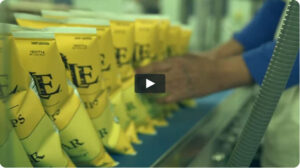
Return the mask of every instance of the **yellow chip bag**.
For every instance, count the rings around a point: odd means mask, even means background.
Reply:
[[[75,166],[68,156],[66,155],[61,146],[60,142],[60,138],[58,133],[55,129],[49,117],[45,113],[37,94],[31,89],[28,89],[28,91],[19,91],[10,96],[9,104],[10,114],[11,112],[10,120],[12,125],[15,129],[31,161],[34,166],[73,167]]]
[[[181,33],[181,29],[179,25],[171,25],[169,30],[168,37],[167,46],[168,44],[168,57],[176,56],[180,54],[180,44],[179,40],[180,42]]]
[[[129,18],[114,18],[110,21],[111,27],[112,39],[115,50],[115,55],[117,60],[117,64],[120,69],[123,84],[122,85],[123,90],[122,99],[126,104],[126,108],[129,115],[135,122],[137,127],[137,131],[140,133],[149,134],[156,134],[155,128],[151,122],[151,119],[147,112],[146,108],[134,91],[134,74],[135,74],[132,63],[133,59],[134,49],[134,22]]]
[[[150,19],[136,19],[135,24],[135,33],[134,37],[135,45],[135,61],[139,63],[137,64],[140,66],[145,66],[158,59],[159,49],[159,32],[158,34],[159,28],[159,22],[158,20]]]
[[[136,19],[135,26],[135,34],[136,50],[135,54],[136,58],[140,58],[139,65],[140,66],[145,66],[157,60],[159,60],[160,54],[164,54],[162,52],[162,48],[160,47],[162,42],[160,39],[159,29],[162,23],[157,19],[153,17],[145,17],[144,19],[140,18]],[[155,100],[150,101],[150,100],[149,96],[148,98],[144,96],[140,96],[143,101],[143,104],[147,106],[147,110],[149,113],[152,119],[152,123],[157,126],[167,126],[168,124],[162,111],[159,104],[157,104]]]
[[[179,50],[179,55],[181,55],[185,54],[188,50],[189,45],[192,32],[191,29],[185,26],[186,27],[181,27],[180,39],[179,43],[180,47],[179,45],[180,49]]]
[[[167,43],[168,39],[168,34],[170,26],[170,20],[169,22],[168,18],[164,17],[159,17],[160,22],[159,29],[159,39],[160,43],[159,48],[159,54],[158,61],[161,61],[167,58],[168,52],[168,47]]]
[[[13,130],[10,124],[7,119],[6,112],[6,107],[5,102],[4,104],[2,100],[0,100],[0,166],[9,167],[32,167],[32,166],[28,157],[17,135],[16,134],[15,130]]]
[[[159,32],[162,27],[164,28],[163,24],[163,20],[157,15],[130,15],[136,19],[135,24],[135,53],[134,55],[135,57],[134,61],[136,66],[145,66],[155,61],[159,60],[159,57],[165,57],[161,54],[166,54],[166,47],[163,53],[162,48],[165,38],[160,36],[164,36],[167,34],[162,34]],[[167,126],[168,122],[165,120],[165,116],[162,110],[161,105],[157,104],[155,99],[150,99],[150,97],[146,97],[141,95],[139,97],[142,101],[152,119],[151,121],[154,125],[159,126]],[[155,97],[157,96],[152,96]]]
[[[11,125],[8,120],[7,113],[7,104],[3,102],[7,98],[8,92],[7,88],[10,84],[7,74],[10,68],[7,66],[10,59],[9,55],[8,46],[6,48],[7,43],[6,39],[2,38],[0,40],[0,72],[4,72],[5,74],[0,75],[0,166],[11,167],[32,167],[29,159],[14,129],[12,129]],[[10,31],[10,26],[5,25],[0,23],[0,30],[3,34],[6,30],[5,37]],[[1,62],[5,62],[8,63],[3,65]]]
[[[68,18],[70,17],[70,13],[65,11],[53,10],[41,10],[42,17],[46,18],[55,19],[63,20]]]
[[[95,17],[95,13],[92,11],[82,10],[76,9],[72,9],[69,11],[72,17],[76,17],[87,18],[91,18]]]
[[[126,110],[125,105],[121,98],[122,87],[122,83],[119,69],[117,66],[117,64],[112,43],[111,31],[109,25],[109,21],[105,20],[93,19],[69,19],[67,22],[67,26],[92,27],[96,28],[99,45],[98,50],[99,48],[99,56],[101,64],[101,70],[104,83],[105,81],[106,88],[108,91],[109,102],[113,106],[114,112],[119,119],[120,124],[123,130],[120,129],[121,133],[124,130],[128,138],[134,143],[141,143],[137,136],[137,134],[135,130],[135,126],[132,120],[128,116]],[[106,138],[103,141],[105,145],[107,141],[111,141]],[[114,122],[112,120],[111,124]],[[123,138],[120,136],[121,140]],[[107,122],[104,123],[108,124]],[[105,120],[108,121],[108,119]],[[126,141],[126,139],[123,140]]]
[[[86,108],[93,123],[101,137],[103,142],[108,149],[114,152],[133,155],[136,153],[120,126],[118,117],[113,113],[114,111],[111,106],[109,106],[108,94],[102,75],[101,56],[99,52],[99,43],[95,28],[82,28],[71,27],[67,28],[51,28],[47,29],[54,32],[59,51],[64,60],[68,70],[70,78],[78,89],[80,95],[84,102]]]
[[[45,28],[51,26],[63,26],[61,25],[65,22],[63,20],[59,20],[50,18],[44,18],[40,16],[36,15],[29,14],[23,13],[15,13],[14,16],[18,24],[18,25],[29,28],[40,28],[38,29]]]
[[[157,46],[155,47],[142,47],[146,52],[146,56],[148,52],[149,54],[148,50],[151,50],[150,53],[157,53],[157,57],[154,58],[156,59],[151,59],[152,63],[154,61],[160,61],[165,59],[167,55],[167,47],[168,33],[170,25],[170,22],[168,18],[162,15],[153,14],[149,14],[143,15],[144,14],[141,14],[137,15],[128,15],[133,17],[136,19],[135,26],[135,42],[139,45],[139,41],[149,41],[146,43],[151,43],[153,44],[148,46]],[[144,53],[142,49],[137,49],[138,45],[136,45],[136,51],[135,56],[136,58],[133,60],[138,61],[139,57],[138,58],[139,52]],[[150,38],[147,38],[142,40],[141,38],[147,34],[151,34]],[[157,26],[156,34],[153,32],[155,28],[153,28]],[[138,64],[138,65],[134,64],[137,66],[142,66]],[[154,43],[155,40],[155,45]]]
[[[133,78],[135,73],[133,68],[132,66],[132,62],[134,51],[134,22],[125,20],[119,20],[115,19],[110,21],[111,26],[112,40],[115,51],[115,56],[117,60],[117,64],[120,69],[121,73],[122,81],[126,82],[127,81]]]
[[[84,106],[79,97],[76,90],[72,85],[68,85],[64,65],[59,55],[53,33],[38,31],[21,31],[13,33],[19,58],[27,71],[30,73],[33,79],[40,98],[47,113],[58,129],[60,134],[63,148],[75,163],[79,166],[113,166],[116,164],[105,150]]]
[[[65,167],[74,165],[67,155],[63,151],[60,144],[60,138],[51,121],[46,114],[36,93],[29,87],[31,78],[21,66],[20,61],[17,56],[16,48],[13,42],[12,36],[3,36],[2,34],[1,38],[5,38],[8,42],[7,48],[9,51],[10,60],[6,64],[10,65],[8,71],[4,72],[0,72],[1,76],[5,76],[9,81],[6,88],[8,93],[7,98],[2,100],[7,101],[9,112],[9,119],[19,138],[25,150],[34,166],[61,166]],[[0,66],[4,67],[4,61],[0,59]],[[1,83],[5,83],[5,78],[1,78]],[[2,48],[4,44],[0,44],[0,48]]]

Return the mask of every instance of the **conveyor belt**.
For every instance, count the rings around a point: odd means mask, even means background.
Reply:
[[[233,91],[226,91],[217,93],[203,98],[197,99],[197,107],[193,109],[183,109],[178,112],[174,113],[173,118],[169,119],[169,127],[157,127],[157,135],[153,136],[140,135],[139,137],[143,142],[143,144],[134,146],[138,153],[136,156],[112,155],[116,161],[120,162],[119,167],[148,167],[152,165],[159,159],[181,139],[197,122],[217,105],[226,97]]]

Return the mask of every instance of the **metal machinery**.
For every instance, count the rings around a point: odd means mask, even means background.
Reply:
[[[246,120],[250,111],[250,108],[253,103],[257,89],[257,86],[241,88],[235,90],[213,110],[201,119],[179,142],[171,148],[165,156],[157,161],[154,165],[159,167],[168,166],[179,166],[202,167],[200,166],[209,167],[215,167],[224,166],[227,161]]]

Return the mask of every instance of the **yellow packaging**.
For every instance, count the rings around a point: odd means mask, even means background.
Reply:
[[[35,24],[36,21],[33,18],[31,22],[31,23],[26,22],[24,23],[20,21],[18,21],[18,23],[23,25],[24,26],[34,28],[38,28]],[[48,19],[48,20],[44,18],[39,18],[38,20],[46,21],[44,23],[44,25],[49,26],[53,25],[53,23],[60,22],[56,20],[52,20]],[[129,129],[132,131],[126,131],[126,134],[132,136],[130,137],[135,137],[132,139],[134,139],[138,142],[139,142],[135,133],[134,134],[134,129]],[[51,18],[61,19],[63,18],[59,18],[55,17],[58,16],[52,13],[54,12],[51,12],[47,11],[49,12],[44,12],[44,13],[46,16],[50,16],[51,14]],[[111,149],[111,145],[112,145],[116,146],[113,148],[120,148],[119,145],[117,146],[113,144],[111,144],[110,147]],[[107,143],[103,143],[107,146],[109,144]],[[135,153],[131,151],[134,151],[132,150],[128,150],[132,153]],[[62,26],[62,24],[58,25],[56,26]],[[129,146],[125,144],[127,143],[125,143],[123,144],[126,146]],[[30,17],[27,19],[31,19]],[[105,111],[109,111],[108,109]],[[104,122],[99,122],[102,123]],[[17,16],[16,18],[18,18]],[[103,118],[102,116],[101,118]],[[107,119],[106,121],[108,121]],[[105,139],[107,139],[106,137]],[[126,141],[125,139],[124,141]],[[35,23],[32,23],[33,22]]]
[[[160,19],[161,23],[160,21],[159,32],[159,39],[160,43],[159,48],[159,54],[158,61],[161,61],[167,58],[168,53],[167,50],[168,52],[168,47],[167,43],[168,39],[168,34],[170,26],[170,21],[166,18],[162,18]]]
[[[167,32],[160,33],[160,29],[165,29],[166,26],[163,23],[163,21],[160,16],[156,15],[130,15],[136,19],[135,24],[135,49],[136,47],[135,54],[135,66],[145,66],[155,61],[160,60],[159,57],[165,57],[161,54],[166,55],[166,47],[164,54],[161,48],[163,42],[166,46],[165,39],[166,41],[165,37]],[[150,101],[150,97],[146,97],[139,94],[139,99],[141,99],[148,112],[152,119],[152,123],[157,126],[164,126],[169,125],[165,119],[164,114],[160,105],[154,100]]]
[[[98,45],[99,56],[101,65],[101,70],[105,84],[110,94],[114,93],[115,91],[119,89],[122,84],[121,78],[119,70],[117,66],[116,59],[114,53],[114,49],[112,45],[112,41],[111,32],[109,24],[109,21],[105,20],[93,19],[68,19],[67,23],[66,21],[66,26],[77,27],[85,27],[96,28]]]
[[[118,117],[116,117],[109,105],[108,94],[104,84],[101,69],[100,55],[98,49],[99,42],[97,37],[95,28],[82,28],[70,27],[68,28],[50,28],[49,31],[55,32],[56,39],[60,53],[65,58],[68,69],[69,75],[75,85],[78,89],[79,93],[85,104],[85,106],[93,123],[106,147],[110,150],[114,152],[133,155],[136,153],[120,126]]]
[[[135,86],[131,84],[135,81],[133,79],[123,84],[122,89],[123,87],[122,99],[126,104],[126,108],[127,112],[129,115],[135,122],[138,133],[146,134],[151,135],[155,135],[156,131],[147,110],[147,106],[145,106],[139,97],[135,94],[134,87]]]
[[[160,47],[163,47],[162,43],[163,41],[160,36],[163,36],[159,32],[162,23],[160,20],[153,18],[147,17],[144,19],[136,19],[135,26],[135,34],[136,50],[135,57],[140,58],[139,65],[140,66],[145,66],[157,60],[159,60],[160,54],[164,54],[162,52],[162,48]],[[152,119],[152,123],[157,126],[167,126],[168,124],[164,117],[164,115],[160,107],[161,106],[157,104],[155,100],[150,101],[150,97],[140,96],[140,98],[143,102],[143,103],[147,108],[147,110]]]
[[[151,62],[156,61],[161,61],[165,59],[170,55],[178,55],[175,53],[180,53],[178,48],[179,44],[178,43],[180,35],[179,35],[181,30],[179,26],[176,26],[173,30],[173,32],[171,32],[170,27],[170,21],[165,16],[152,14],[153,15],[144,15],[134,16],[137,18],[141,18],[144,20],[155,20],[159,22],[158,29],[158,58],[151,61]],[[175,105],[167,105],[168,107],[163,106],[156,103],[156,98],[162,96],[160,95],[157,96],[153,96],[145,97],[140,98],[144,101],[144,103],[147,107],[148,105],[147,109],[152,118],[152,123],[157,126],[167,126],[168,122],[165,120],[165,116],[172,116],[172,111],[174,111],[176,106],[176,110],[178,109],[178,105],[174,104]],[[173,39],[170,39],[169,36],[172,36]],[[173,40],[176,39],[176,41]],[[142,66],[144,65],[139,65]]]
[[[159,22],[158,20],[150,19],[136,19],[135,24],[135,36],[134,34],[135,42],[135,60],[138,64],[140,66],[145,66],[158,59],[159,49]]]
[[[126,105],[122,98],[122,87],[120,87],[120,88],[110,95],[110,100],[112,104],[114,110],[120,119],[120,123],[122,127],[122,124],[126,135],[130,141],[136,144],[141,144],[142,142],[138,137],[135,122],[131,119],[129,117],[127,113]],[[121,120],[122,119],[124,120]],[[124,122],[121,122],[122,121]]]
[[[69,18],[70,17],[70,13],[65,11],[51,10],[41,10],[42,17],[47,18],[53,19],[64,20]]]
[[[64,22],[65,21],[51,18],[44,18],[40,16],[36,15],[29,14],[23,13],[15,13],[14,15],[16,20],[19,25],[24,27],[31,28],[37,28],[39,29],[48,27],[53,26],[62,26],[62,25]]]
[[[1,131],[0,138],[0,166],[9,167],[32,167],[32,166],[26,153],[19,139],[16,134],[15,130],[13,130],[9,123],[7,119],[6,112],[6,108],[4,103],[0,99],[0,133]]]
[[[54,128],[52,122],[46,115],[39,99],[36,93],[29,87],[30,83],[30,79],[29,74],[22,69],[19,59],[17,57],[16,49],[11,36],[1,37],[4,38],[8,41],[8,47],[10,59],[7,63],[9,66],[9,72],[1,72],[1,76],[6,76],[7,79],[2,78],[0,83],[4,83],[8,79],[10,82],[2,89],[7,89],[8,96],[2,101],[6,101],[9,111],[9,119],[19,138],[26,152],[34,166],[61,166],[65,167],[74,165],[67,155],[63,151],[60,144],[60,139],[58,134]],[[0,66],[3,67],[4,61],[0,61]],[[3,44],[1,44],[0,48],[2,48]]]
[[[179,55],[180,53],[180,41],[181,33],[181,29],[179,25],[171,25],[169,30],[168,37],[167,46],[168,44],[168,57],[175,56]]]
[[[108,91],[109,103],[113,105],[114,112],[119,119],[120,124],[122,129],[120,129],[121,133],[124,130],[126,134],[130,141],[134,143],[140,143],[142,142],[138,139],[134,124],[128,116],[126,110],[124,102],[121,100],[122,84],[120,73],[118,68],[112,43],[111,31],[109,25],[109,21],[105,20],[93,19],[69,19],[66,26],[90,27],[96,28],[98,37],[99,47],[98,46],[101,65],[101,69],[104,82]],[[106,138],[103,142],[106,144],[108,144],[105,142],[110,140]],[[105,120],[108,121],[108,119]],[[126,141],[126,139],[123,140]]]
[[[164,110],[166,114],[166,115],[168,118],[172,118],[173,117],[173,113],[179,110],[180,108],[178,104],[176,103],[169,103],[171,104],[167,104],[164,106]]]
[[[154,60],[151,61],[160,61],[164,60],[167,56],[167,46],[168,34],[170,25],[170,21],[169,20],[166,16],[154,14],[148,14],[144,15],[139,14],[141,15],[131,15],[131,16],[136,18],[136,24],[138,20],[149,20],[153,22],[155,19],[155,22],[158,22],[158,37],[155,35],[156,38],[158,38],[158,42],[156,39],[156,41],[158,49],[158,57]],[[136,27],[137,29],[137,26]]]
[[[12,129],[11,125],[8,121],[7,114],[7,104],[3,102],[8,94],[8,89],[5,87],[9,86],[9,80],[7,75],[0,75],[0,166],[9,167],[32,167],[28,157],[14,129]],[[3,45],[7,46],[7,41],[4,39],[0,39],[0,68],[0,72],[8,73],[9,67],[5,66],[1,62],[9,62],[8,53],[9,55],[8,47],[2,47]],[[10,26],[4,24],[0,24],[0,32],[3,33],[7,31],[5,34],[10,32]]]
[[[151,122],[156,126],[163,127],[168,126],[168,121],[166,119],[166,114],[165,116],[163,105],[157,103],[157,97],[161,96],[142,96],[141,94],[140,99],[141,99],[143,103],[146,107],[148,111],[148,112],[152,119]]]
[[[34,166],[73,167],[75,166],[68,156],[65,153],[61,147],[59,134],[54,128],[53,123],[45,113],[36,93],[30,89],[27,91],[21,91],[14,94],[10,97],[9,107],[11,112],[10,120],[18,135],[31,161]]]
[[[135,73],[133,67],[132,68],[132,63],[134,51],[134,22],[130,21],[126,21],[122,20],[123,21],[116,20],[112,20],[110,21],[111,27],[112,38],[114,49],[115,47],[115,55],[117,60],[117,64],[120,69],[121,73],[122,81],[125,82],[133,78]]]
[[[179,43],[180,47],[179,51],[179,55],[181,55],[185,54],[188,50],[189,45],[192,32],[191,29],[190,29],[186,27],[181,27],[180,39]]]
[[[184,100],[180,102],[179,103],[179,104],[185,107],[190,107],[195,108],[197,105],[196,100],[192,99],[186,99],[188,100]]]
[[[151,119],[147,112],[147,110],[143,104],[134,91],[134,74],[135,74],[132,63],[133,59],[134,49],[134,22],[129,18],[122,18],[118,17],[114,18],[110,21],[113,45],[115,49],[115,55],[117,59],[117,64],[120,69],[123,84],[122,85],[123,90],[122,99],[126,104],[126,108],[129,116],[134,120],[137,127],[137,131],[140,133],[149,134],[155,134],[156,132],[154,127],[152,123],[151,124]]]
[[[82,10],[76,9],[72,9],[69,11],[72,17],[73,17],[79,18],[77,17],[85,18],[91,18],[95,17],[95,13],[92,11]]]
[[[30,73],[34,81],[35,85],[44,107],[47,113],[58,129],[60,134],[63,148],[78,166],[113,166],[115,163],[105,150],[93,125],[76,91],[72,86],[67,84],[66,73],[63,63],[59,55],[53,33],[49,33],[40,31],[31,31],[20,32],[22,31],[13,33],[19,58],[27,71]]]

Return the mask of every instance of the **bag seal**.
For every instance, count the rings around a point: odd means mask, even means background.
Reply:
[[[104,16],[102,17],[110,20],[113,21],[122,21],[133,22],[135,21],[135,17],[128,15],[122,15],[112,14],[114,15],[106,16]],[[96,15],[100,17],[102,16],[100,15]]]
[[[41,10],[42,17],[43,16],[64,16],[69,17],[70,15],[70,13],[65,11],[51,10]]]
[[[96,28],[91,28],[75,27],[49,27],[45,29],[45,30],[55,33],[74,34],[97,34]]]
[[[25,13],[14,13],[14,17],[17,19],[31,20],[43,22],[61,23],[64,23],[64,21],[55,19],[48,18],[44,18],[38,15],[34,15]]]
[[[12,31],[15,31],[22,30],[22,28],[18,26],[13,24],[1,23],[0,24],[0,34],[11,34]]]
[[[168,16],[157,14],[128,14],[126,15],[134,18],[137,19],[141,19],[156,20],[170,20]]]
[[[54,38],[54,33],[50,32],[42,31],[19,31],[15,32],[12,32],[13,37],[18,38],[27,38],[42,39],[54,39],[55,37]]]
[[[68,24],[81,24],[88,25],[103,26],[109,26],[110,24],[109,20],[105,19],[96,19],[80,18],[72,18],[70,19],[69,19],[65,22]]]

